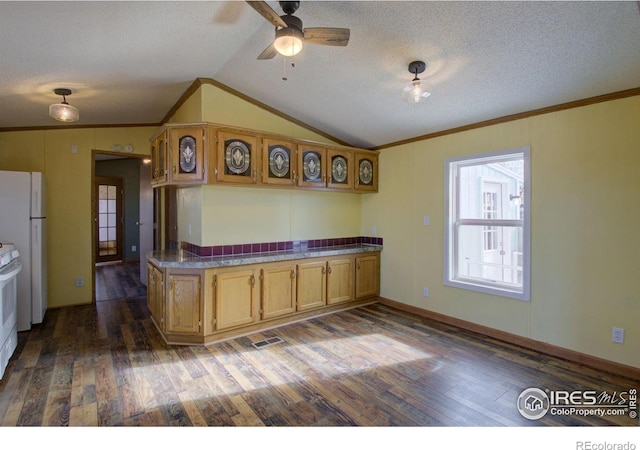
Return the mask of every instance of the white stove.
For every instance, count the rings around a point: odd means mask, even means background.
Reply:
[[[19,254],[13,244],[4,244],[0,243],[0,379],[2,379],[5,370],[11,357],[17,346],[17,284],[16,277],[22,268],[19,258]]]

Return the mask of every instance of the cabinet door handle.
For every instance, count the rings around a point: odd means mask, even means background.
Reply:
[[[323,275],[327,273],[327,271],[326,267],[322,267],[322,273]]]
[[[327,269],[329,274],[333,273],[332,272],[332,267],[330,266],[329,265],[328,269]]]
[[[296,272],[297,271],[293,270],[291,272],[291,278],[294,279],[296,278]]]
[[[360,267],[360,262],[358,262],[357,264],[357,268],[359,271]]]
[[[251,285],[255,285],[256,281],[255,275],[252,275],[250,280],[251,284]]]

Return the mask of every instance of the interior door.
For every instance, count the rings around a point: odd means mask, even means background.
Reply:
[[[95,180],[96,185],[95,189],[96,195],[96,243],[96,262],[118,261],[123,259],[123,199],[122,178],[114,177],[97,177],[96,175]]]
[[[139,228],[140,264],[140,279],[142,284],[147,285],[147,261],[145,255],[153,250],[153,223],[154,219],[153,214],[153,189],[150,182],[151,175],[147,165],[141,163],[140,167],[139,190],[140,199],[139,208],[139,219],[137,223]]]

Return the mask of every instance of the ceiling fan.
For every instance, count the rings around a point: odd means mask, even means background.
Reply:
[[[258,60],[273,59],[278,53],[287,56],[293,56],[300,52],[304,43],[334,46],[347,46],[350,35],[350,30],[346,28],[330,28],[324,27],[304,28],[301,20],[293,15],[300,5],[300,1],[279,1],[280,5],[285,14],[280,16],[264,1],[246,1],[250,6],[276,27],[275,40],[258,56]]]

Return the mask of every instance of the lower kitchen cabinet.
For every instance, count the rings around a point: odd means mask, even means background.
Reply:
[[[216,271],[214,273],[214,290],[215,318],[216,330],[223,330],[253,323],[257,320],[258,305],[256,293],[256,277],[257,269],[253,266],[249,267],[241,267]]]
[[[167,297],[166,307],[167,317],[165,328],[167,333],[186,334],[200,334],[200,305],[201,275],[187,274],[175,274],[171,273],[168,278],[169,282],[169,293]]]
[[[297,267],[295,263],[293,264],[270,266],[261,269],[262,271],[260,278],[262,287],[261,294],[261,319],[267,319],[277,317],[292,313],[296,310],[296,277]]]
[[[147,265],[147,305],[153,319],[159,328],[164,329],[164,277],[164,272],[149,262]]]
[[[377,297],[379,289],[379,252],[371,252],[327,258],[313,258],[267,263],[199,269],[175,268],[162,269],[151,263],[147,264],[148,276],[147,305],[155,323],[167,342],[178,344],[205,344],[294,321],[366,303]]]
[[[355,290],[355,295],[356,299],[379,295],[379,257],[375,255],[356,257]]]
[[[327,261],[317,261],[315,262],[303,262],[298,264],[297,269],[297,311],[303,311],[321,307],[326,305]]]
[[[327,305],[350,301],[354,299],[354,258],[337,259],[328,261],[327,266]]]

